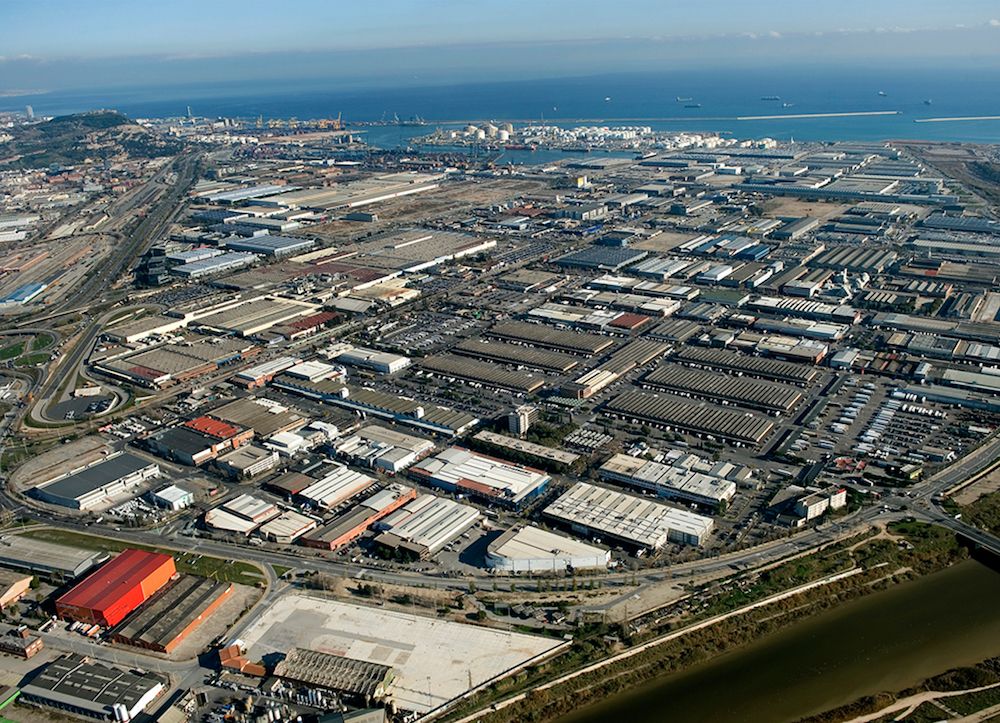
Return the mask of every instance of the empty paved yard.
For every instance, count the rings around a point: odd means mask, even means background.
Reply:
[[[252,659],[297,647],[306,648],[392,666],[398,676],[390,694],[399,707],[420,712],[430,710],[475,686],[561,645],[562,641],[491,629],[388,610],[328,600],[293,592],[279,599],[243,636]]]

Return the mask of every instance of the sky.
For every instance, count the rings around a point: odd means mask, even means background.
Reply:
[[[429,0],[0,0],[0,93],[179,84],[335,79],[346,83],[410,85],[459,82],[485,76],[496,79],[537,78],[650,69],[657,66],[688,67],[815,62],[861,65],[873,59],[886,63],[947,63],[1000,66],[1000,1],[991,0],[843,0],[820,2],[811,0]]]

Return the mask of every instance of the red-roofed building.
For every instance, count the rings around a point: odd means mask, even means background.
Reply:
[[[221,441],[229,441],[234,449],[250,442],[253,437],[253,429],[244,429],[210,416],[201,416],[186,422],[183,426],[213,439]]]
[[[649,322],[651,317],[633,313],[623,313],[608,324],[611,327],[632,331]]]
[[[170,555],[135,549],[127,549],[75,586],[56,601],[56,611],[60,618],[109,627],[116,625],[166,585],[177,574],[174,560]]]

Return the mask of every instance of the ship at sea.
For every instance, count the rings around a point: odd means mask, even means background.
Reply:
[[[678,96],[677,95],[676,100],[679,103],[683,103],[690,102],[694,99],[690,97],[686,97]]]
[[[763,101],[780,101],[782,97],[775,95],[768,95],[766,96],[762,96],[761,99]]]
[[[687,104],[683,107],[692,109],[701,108],[703,104],[698,103],[689,103],[691,104]]]
[[[394,113],[392,119],[387,119],[384,113],[382,119],[375,121],[364,121],[354,122],[353,125],[358,126],[382,127],[387,126],[413,127],[426,126],[428,122],[418,115],[414,115],[407,119],[401,119],[398,115]]]

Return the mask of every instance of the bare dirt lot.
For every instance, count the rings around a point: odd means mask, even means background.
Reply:
[[[812,217],[825,220],[843,213],[851,205],[817,202],[792,198],[774,198],[768,200],[764,206],[765,215],[771,217]]]

